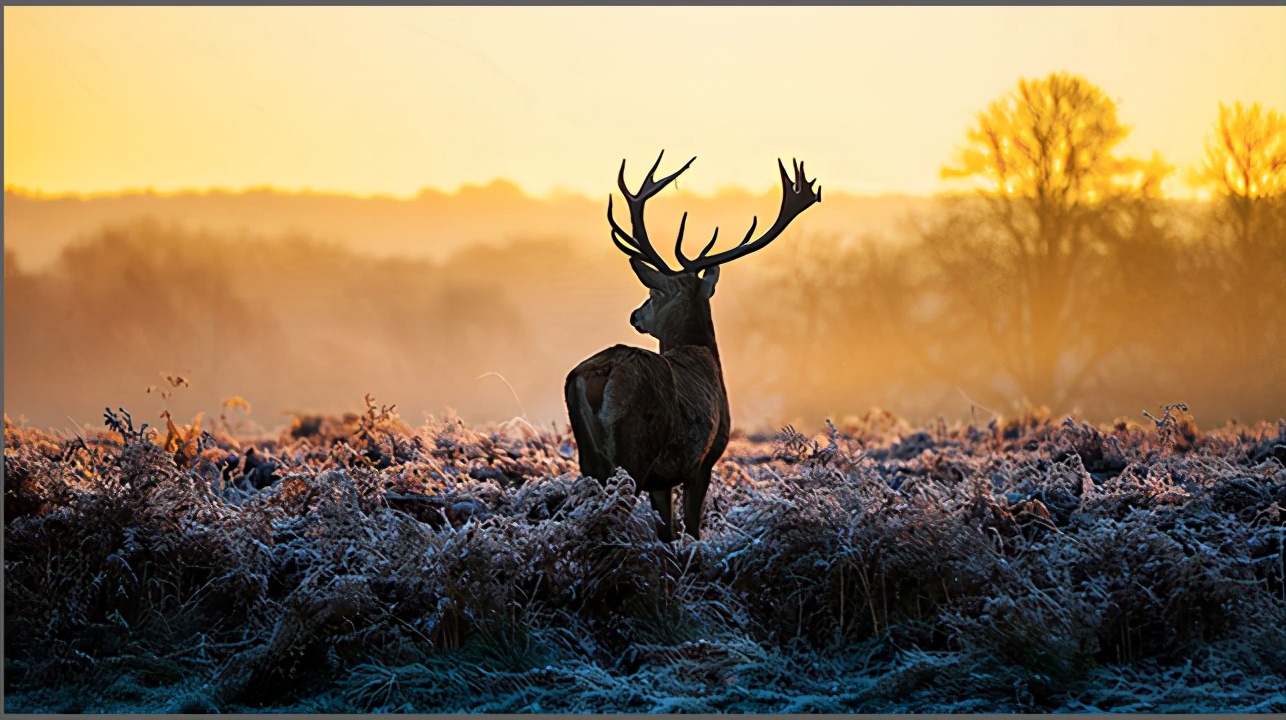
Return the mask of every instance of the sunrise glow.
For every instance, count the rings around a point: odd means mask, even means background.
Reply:
[[[703,193],[734,185],[760,191],[772,186],[775,157],[802,157],[830,188],[860,193],[932,193],[946,187],[939,174],[976,114],[1021,78],[1063,70],[1083,75],[1113,97],[1131,131],[1121,150],[1148,157],[1155,150],[1177,167],[1197,163],[1221,102],[1245,101],[1286,108],[1286,10],[1279,8],[679,8],[542,7],[404,8],[6,7],[5,12],[5,184],[36,191],[90,193],[267,186],[410,197],[425,187],[448,189],[505,177],[534,195],[566,190],[600,196],[609,188],[620,157],[646,162],[660,149],[701,159],[684,186]],[[1184,184],[1173,177],[1165,188],[1180,193]]]

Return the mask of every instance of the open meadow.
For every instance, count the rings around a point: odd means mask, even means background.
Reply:
[[[584,712],[797,712],[1286,711],[1286,585],[1283,580],[1286,491],[1286,422],[1199,431],[1183,408],[1170,407],[1156,419],[1102,426],[1036,413],[984,425],[939,423],[917,428],[881,411],[846,420],[811,438],[795,431],[735,433],[709,492],[701,541],[657,542],[652,508],[623,473],[604,485],[578,475],[571,433],[522,423],[472,427],[448,416],[413,429],[368,398],[366,411],[336,417],[300,416],[278,437],[248,434],[236,401],[211,422],[153,428],[113,410],[102,432],[64,437],[5,422],[5,711]]]

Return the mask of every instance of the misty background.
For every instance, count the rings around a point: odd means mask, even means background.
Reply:
[[[1221,106],[1203,168],[1188,171],[1205,200],[1167,200],[1158,188],[1173,171],[1163,160],[1121,157],[1114,148],[1129,131],[1116,120],[1114,103],[1081,77],[1058,74],[1020,84],[982,113],[943,175],[973,182],[974,189],[936,198],[850,196],[832,189],[771,246],[728,265],[711,302],[735,426],[745,429],[793,423],[804,428],[881,408],[916,422],[940,417],[978,422],[1041,407],[1102,422],[1182,401],[1204,426],[1286,418],[1286,121],[1271,109]],[[294,413],[356,411],[368,393],[412,423],[453,410],[469,424],[510,420],[565,426],[562,379],[580,360],[617,342],[656,348],[655,340],[632,331],[627,317],[646,295],[607,233],[606,200],[566,194],[538,200],[500,181],[447,194],[428,190],[408,200],[259,191],[53,199],[7,189],[4,201],[4,410],[11,418],[49,429],[100,423],[104,406],[123,407],[148,420],[167,408],[178,417],[219,414],[224,399],[240,395],[254,407],[250,418],[267,430],[279,427]],[[763,227],[775,217],[779,195],[730,190],[709,197],[669,191],[648,203],[648,231],[667,258],[681,213],[689,210],[688,240],[700,244],[718,224],[724,237],[739,237],[756,213]],[[636,159],[628,176],[633,186],[651,159]],[[173,388],[165,374],[186,380]]]
[[[223,399],[238,394],[252,403],[252,418],[268,429],[288,421],[286,413],[360,410],[366,392],[412,421],[453,408],[468,422],[504,421],[519,415],[534,423],[564,422],[562,379],[578,361],[618,341],[655,349],[655,341],[632,330],[627,319],[646,293],[610,242],[600,208],[585,200],[584,234],[524,238],[503,228],[513,212],[502,202],[494,206],[495,226],[479,218],[474,241],[457,243],[441,259],[373,250],[362,234],[326,241],[316,229],[266,234],[182,222],[163,211],[165,203],[202,198],[130,199],[139,216],[95,225],[107,200],[82,201],[76,209],[86,224],[46,264],[29,261],[10,226],[26,223],[52,203],[7,193],[5,259],[5,411],[36,426],[60,428],[99,420],[104,406],[123,406],[146,419],[167,407],[180,416],[217,414]],[[1216,209],[1197,202],[1157,201],[1149,211],[1155,224],[1065,270],[1082,289],[1070,323],[1045,329],[1062,350],[1051,387],[1035,396],[1017,366],[1026,358],[993,328],[1005,321],[1007,288],[990,255],[955,226],[982,222],[968,200],[922,200],[903,216],[907,200],[885,199],[894,229],[855,221],[849,233],[804,226],[844,204],[829,192],[814,216],[764,250],[728,266],[711,301],[736,425],[743,428],[794,422],[807,426],[880,407],[911,419],[986,419],[1037,404],[1103,421],[1182,401],[1208,423],[1286,416],[1282,328],[1283,262],[1258,262],[1232,244],[1213,241],[1221,230]],[[304,225],[291,196],[209,197],[236,218],[240,199],[281,226]],[[407,211],[394,202],[344,199],[376,238]],[[676,225],[657,201],[648,223],[655,237]],[[688,199],[694,216],[713,216],[716,199]],[[170,389],[161,374],[183,375],[189,386]],[[59,224],[74,224],[74,212],[57,215]],[[171,390],[166,402],[149,385]]]

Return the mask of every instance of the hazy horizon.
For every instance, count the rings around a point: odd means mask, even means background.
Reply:
[[[563,238],[590,251],[613,252],[605,218],[606,200],[574,192],[537,198],[507,180],[481,186],[467,185],[451,193],[429,188],[410,198],[375,197],[322,193],[295,193],[265,188],[230,191],[160,193],[136,192],[94,196],[33,194],[7,188],[5,192],[5,246],[16,251],[16,259],[28,269],[46,266],[80,236],[144,216],[187,227],[268,236],[299,232],[318,239],[337,242],[370,256],[441,259],[476,244],[492,245],[520,238]],[[676,228],[681,214],[690,210],[689,231],[705,234],[720,226],[727,238],[757,214],[762,221],[776,211],[780,191],[757,193],[733,189],[712,195],[668,191],[653,201],[648,213],[657,228]],[[911,209],[933,204],[936,200],[906,195],[860,196],[826,188],[826,208],[800,220],[801,230],[854,237],[869,235],[890,236]]]
[[[12,184],[5,185],[4,192],[32,199],[49,200],[78,199],[88,200],[117,198],[131,196],[177,197],[184,196],[265,194],[329,197],[363,200],[413,201],[427,195],[456,197],[473,192],[497,189],[512,190],[525,199],[540,201],[554,201],[572,198],[606,203],[606,192],[594,194],[578,190],[554,189],[542,193],[531,190],[506,177],[497,177],[477,183],[461,183],[452,189],[426,185],[409,194],[374,192],[369,193],[315,188],[287,188],[266,184],[235,187],[214,186],[159,189],[152,187],[129,187],[113,190],[89,191],[51,191]],[[753,190],[741,185],[729,184],[708,191],[678,190],[666,196],[713,200],[734,196],[765,197],[779,192],[777,187]],[[926,193],[893,191],[883,192],[863,192],[828,185],[825,190],[828,196],[840,195],[866,199],[897,198],[902,197],[928,199],[955,193],[950,190]],[[613,182],[610,192],[620,195]]]
[[[578,361],[616,342],[655,349],[655,340],[630,329],[628,315],[647,295],[607,236],[602,201],[517,199],[501,190],[501,198],[444,196],[408,201],[278,195],[33,199],[5,194],[5,411],[49,429],[96,421],[105,405],[140,411],[146,420],[167,405],[178,417],[217,416],[224,397],[246,397],[265,428],[284,424],[296,413],[358,411],[365,393],[397,406],[408,422],[452,408],[471,424],[523,418],[536,423],[565,422],[561,380]],[[966,253],[959,281],[938,273],[931,249],[945,200],[852,199],[836,193],[768,248],[728,267],[712,304],[736,426],[745,430],[791,422],[804,429],[880,407],[921,423],[937,416],[977,420],[1020,412],[1027,401],[1005,376],[1010,352],[991,343],[964,306],[926,316],[943,295],[1004,287],[977,280],[988,271],[985,253]],[[1275,353],[1274,323],[1248,326],[1250,346],[1235,344],[1243,290],[1225,269],[1229,251],[1186,232],[1159,244],[1121,245],[1119,259],[1080,268],[1091,329],[1062,331],[1067,339],[1101,336],[1110,348],[1092,385],[1056,408],[1101,422],[1171,402],[1189,402],[1202,427],[1234,417],[1252,420],[1281,417],[1286,399],[1260,355]],[[692,213],[689,230],[719,222],[734,239],[752,212],[771,213],[774,196],[695,200],[675,192],[653,200],[648,225],[668,235],[684,210]],[[1179,229],[1210,209],[1172,200],[1155,209]],[[191,380],[167,403],[146,388],[162,384],[162,373],[178,373]],[[1189,293],[1193,283],[1213,281],[1206,293]],[[1186,341],[1176,348],[1168,338],[1178,331]],[[1273,273],[1269,262],[1247,264]]]

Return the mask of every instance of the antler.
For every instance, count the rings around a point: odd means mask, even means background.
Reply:
[[[712,238],[695,259],[689,259],[683,254],[682,245],[687,213],[683,215],[675,245],[675,254],[683,270],[672,270],[654,249],[647,235],[643,215],[644,204],[687,169],[696,158],[692,159],[676,172],[657,181],[654,176],[663,155],[662,150],[637,193],[630,193],[624,181],[624,159],[618,177],[618,186],[626,199],[634,232],[633,236],[625,232],[614,219],[612,198],[609,194],[608,220],[611,225],[613,242],[627,255],[647,263],[666,275],[675,275],[720,265],[758,250],[770,243],[800,214],[811,205],[821,201],[821,188],[812,188],[815,181],[806,179],[803,162],[793,161],[794,179],[790,179],[782,162],[778,161],[783,189],[782,203],[776,222],[762,235],[751,243],[751,238],[757,226],[757,215],[753,218],[751,227],[741,242],[734,248],[712,255],[708,254],[719,236],[717,227]]]
[[[617,247],[631,257],[638,258],[668,275],[676,275],[682,272],[673,270],[669,267],[652,246],[645,227],[643,212],[646,201],[659,192],[688,168],[696,158],[694,157],[680,169],[658,181],[653,178],[664,153],[662,150],[637,193],[630,193],[624,180],[625,160],[623,160],[618,177],[618,187],[625,197],[629,210],[633,232],[633,236],[625,232],[614,219],[612,204],[612,197],[609,193],[608,219],[612,229],[612,238]],[[688,213],[684,212],[677,239],[681,243]]]
[[[680,247],[676,243],[676,255],[685,272],[692,272],[725,263],[761,249],[778,237],[792,220],[813,204],[821,201],[821,188],[812,188],[814,180],[808,180],[805,175],[803,162],[793,160],[794,176],[793,182],[779,158],[778,162],[782,183],[783,197],[778,217],[771,227],[760,237],[751,242],[751,238],[757,226],[757,215],[752,220],[752,225],[741,242],[736,247],[711,255],[707,255],[717,239],[718,231],[717,227],[711,240],[694,260],[684,256]]]

